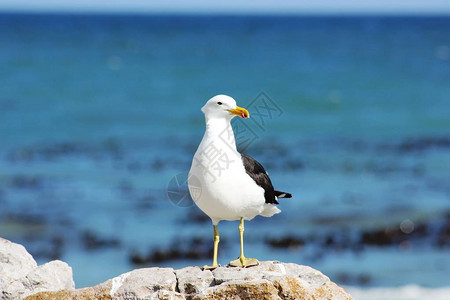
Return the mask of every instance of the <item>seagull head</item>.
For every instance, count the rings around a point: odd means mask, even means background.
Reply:
[[[249,112],[244,108],[237,106],[235,101],[232,97],[224,95],[216,95],[207,101],[205,105],[201,109],[207,118],[225,118],[231,120],[235,116],[239,116],[244,119],[249,117]]]

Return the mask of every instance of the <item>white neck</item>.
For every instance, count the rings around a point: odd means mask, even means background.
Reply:
[[[206,121],[206,125],[205,138],[214,139],[218,138],[222,140],[227,142],[233,149],[237,151],[236,148],[235,138],[233,130],[230,121],[232,119],[224,118],[211,118],[205,117]]]

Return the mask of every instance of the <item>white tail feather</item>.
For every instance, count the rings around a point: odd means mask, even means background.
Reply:
[[[281,210],[276,206],[272,204],[264,204],[264,210],[259,214],[262,216],[266,217],[270,217],[281,212]]]

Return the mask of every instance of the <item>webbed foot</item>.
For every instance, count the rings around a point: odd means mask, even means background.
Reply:
[[[259,261],[255,258],[253,258],[239,257],[239,258],[230,262],[229,265],[235,267],[248,267],[255,266],[259,265]]]
[[[209,265],[205,265],[201,268],[204,270],[213,270],[219,267],[221,265],[215,264],[214,264],[210,266]]]

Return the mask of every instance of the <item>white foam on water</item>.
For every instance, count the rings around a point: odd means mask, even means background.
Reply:
[[[416,285],[405,285],[407,286],[393,287],[385,287],[363,288],[354,287],[348,286],[344,288],[348,293],[352,295],[355,300],[421,300],[425,299],[442,300],[450,300],[450,286],[440,287],[436,288],[432,288],[424,287]]]

